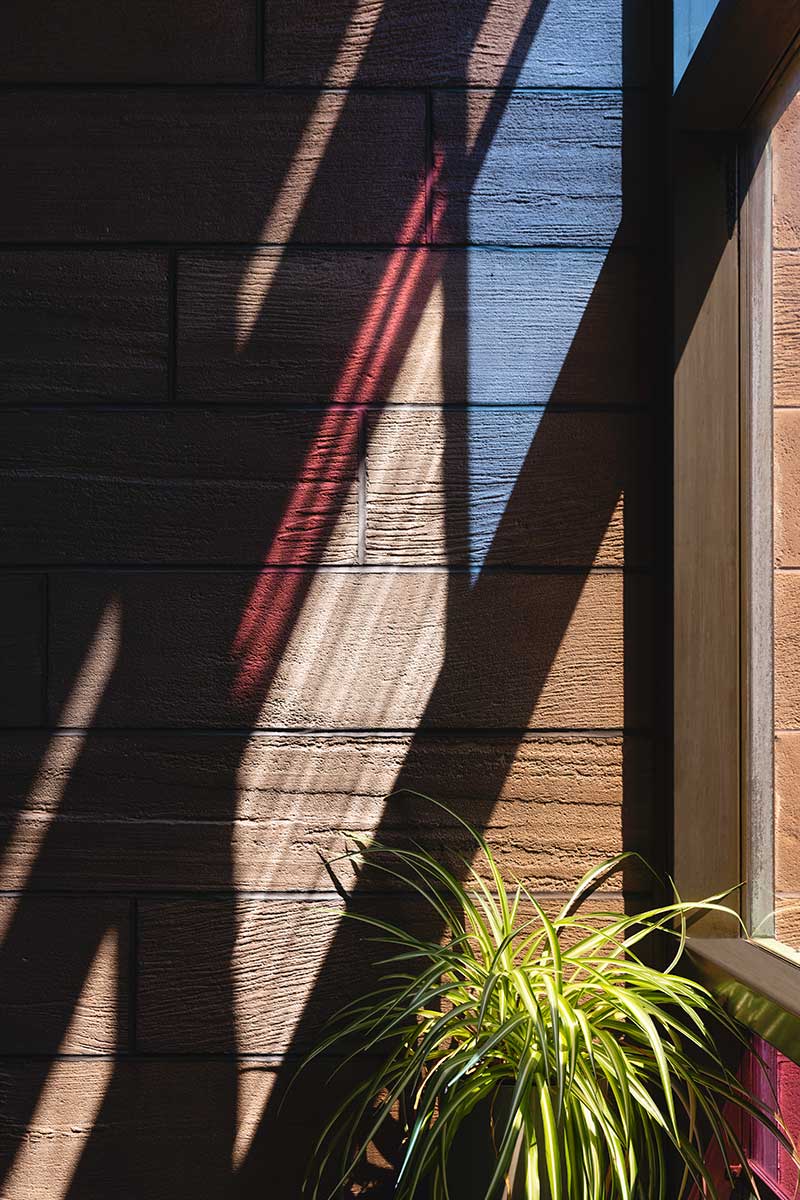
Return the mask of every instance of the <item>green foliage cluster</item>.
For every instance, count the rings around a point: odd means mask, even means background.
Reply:
[[[482,1104],[492,1125],[496,1158],[488,1187],[475,1200],[524,1195],[525,1200],[680,1200],[694,1185],[711,1198],[719,1194],[706,1162],[707,1144],[717,1142],[724,1162],[738,1162],[754,1193],[760,1195],[732,1118],[735,1110],[761,1122],[791,1151],[780,1120],[752,1096],[725,1063],[716,1043],[722,1030],[745,1048],[747,1037],[702,984],[679,973],[690,917],[702,910],[728,911],[720,895],[697,905],[674,901],[635,915],[585,910],[583,901],[632,855],[620,855],[587,874],[557,916],[551,917],[522,883],[509,887],[486,840],[468,825],[477,860],[463,863],[465,884],[425,849],[360,843],[351,855],[422,899],[448,933],[442,942],[422,940],[406,929],[367,914],[349,913],[347,917],[365,923],[390,952],[380,959],[380,988],[347,1004],[310,1058],[347,1048],[350,1057],[379,1055],[380,1066],[333,1115],[320,1139],[307,1184],[316,1200],[333,1170],[333,1197],[353,1178],[369,1144],[403,1105],[407,1113],[396,1197],[413,1200],[424,1181],[432,1200],[467,1200],[450,1187],[449,1157],[464,1120]],[[674,956],[663,970],[648,965],[642,946],[656,936],[674,939]],[[669,1157],[683,1164],[678,1192],[670,1181]],[[494,1101],[505,1084],[502,1117]]]

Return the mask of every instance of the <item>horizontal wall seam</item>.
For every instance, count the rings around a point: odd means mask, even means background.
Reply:
[[[21,572],[29,573],[86,574],[102,573],[183,574],[294,574],[312,576],[321,574],[352,575],[387,575],[442,574],[456,577],[473,575],[476,564],[463,561],[459,564],[371,564],[316,562],[293,564],[279,564],[258,562],[223,564],[218,563],[108,562],[76,562],[72,563],[14,562],[0,564],[0,577],[4,571],[10,574]],[[594,566],[590,564],[549,566],[540,564],[520,565],[499,563],[481,565],[479,575],[509,575],[581,577],[616,576],[623,575],[635,578],[650,578],[654,570],[647,565],[627,566]]]
[[[439,574],[459,575],[471,574],[473,569],[478,569],[481,576],[489,574],[512,574],[534,576],[634,575],[645,577],[653,572],[654,568],[646,559],[642,564],[631,567],[613,565],[597,567],[587,563],[571,566],[539,564],[524,565],[495,563],[489,568],[480,565],[477,560],[472,568],[466,561],[459,564],[423,564],[361,563],[356,561],[291,563],[283,564],[272,561],[223,564],[210,562],[175,563],[116,561],[97,563],[77,561],[73,563],[43,563],[35,561],[0,564],[0,576],[3,570],[19,572],[126,572],[157,573],[167,569],[187,573],[207,572],[258,573],[291,573],[318,574],[322,572],[341,574],[418,574],[422,575]]]
[[[161,1052],[137,1050],[136,1052],[124,1051],[109,1052],[105,1051],[90,1052],[60,1053],[22,1051],[18,1053],[7,1052],[0,1055],[0,1063],[49,1062],[69,1061],[98,1062],[107,1061],[132,1063],[139,1062],[172,1062],[176,1064],[196,1062],[243,1062],[262,1063],[265,1067],[302,1062],[307,1052],[303,1050],[285,1053],[244,1051],[216,1052],[207,1052],[167,1050]],[[321,1054],[320,1059],[329,1062],[341,1061],[341,1055]]]
[[[274,95],[294,95],[309,96],[347,94],[372,95],[419,95],[427,90],[452,94],[479,93],[507,96],[515,94],[563,95],[578,94],[649,94],[652,90],[650,83],[605,85],[595,84],[569,84],[551,83],[515,85],[470,84],[464,81],[449,83],[423,81],[408,83],[353,83],[346,86],[311,83],[281,83],[252,79],[225,81],[172,81],[168,80],[126,81],[64,81],[40,80],[0,81],[0,94],[18,92],[117,94],[128,92],[160,91],[166,94],[188,92],[230,94],[240,92]]]
[[[183,898],[199,902],[205,900],[227,904],[241,897],[258,900],[320,904],[329,904],[334,901],[339,909],[342,904],[342,894],[332,889],[317,892],[303,891],[293,892],[284,890],[271,892],[242,889],[219,889],[199,888],[194,891],[186,888],[145,890],[141,888],[129,889],[87,888],[82,891],[63,888],[38,889],[34,891],[6,889],[0,890],[0,897],[28,898],[32,896],[68,899],[78,899],[82,896],[120,898],[172,902]],[[362,893],[374,900],[382,899],[396,901],[404,897],[412,899],[416,896],[414,892],[369,890]],[[649,892],[619,890],[592,893],[594,897],[608,900],[617,899],[623,894],[627,896],[649,895]],[[573,893],[564,890],[554,891],[540,891],[536,894],[548,900],[567,900]],[[362,892],[359,884],[359,897]]]
[[[179,401],[81,401],[57,402],[18,401],[0,404],[0,418],[8,413],[33,415],[50,414],[121,412],[134,414],[160,412],[166,415],[205,414],[226,415],[290,415],[297,413],[326,415],[331,412],[368,412],[380,415],[383,411],[414,413],[435,412],[464,413],[487,412],[491,413],[538,412],[542,414],[650,414],[653,406],[645,403],[576,402],[570,403],[537,401],[504,403],[499,401],[473,402],[391,401],[335,402],[326,403],[303,401]]]
[[[71,733],[84,735],[104,732],[110,736],[125,733],[148,734],[163,734],[194,733],[200,735],[220,735],[244,737],[279,734],[287,737],[316,735],[359,736],[365,735],[444,736],[523,736],[527,734],[556,735],[569,734],[596,737],[654,736],[652,726],[633,726],[590,729],[578,726],[533,726],[517,727],[467,726],[459,727],[430,725],[409,727],[347,727],[320,729],[316,727],[266,726],[216,726],[164,725],[72,726],[19,724],[0,726],[0,733]]]
[[[243,729],[203,727],[170,727],[160,731],[171,733],[177,736],[222,738],[244,736],[268,737],[290,740],[300,737],[315,737],[334,740],[366,737],[383,740],[405,740],[411,735],[418,741],[482,738],[490,741],[498,738],[532,734],[537,737],[550,738],[557,741],[591,738],[616,738],[621,736],[650,737],[653,732],[646,727],[626,730],[621,727],[587,727],[506,729],[490,727],[477,728],[424,726],[411,729],[387,728],[344,729],[337,727],[317,727],[305,731],[289,727],[260,727]],[[55,737],[84,737],[87,733],[111,738],[136,736],[143,731],[135,727],[63,727],[46,725],[29,727],[22,731],[38,736],[51,734]],[[0,726],[0,738],[8,732],[20,733],[19,727],[13,730],[6,726]]]
[[[617,248],[610,242],[578,244],[566,242],[552,242],[530,243],[523,242],[463,241],[425,243],[419,241],[397,242],[279,242],[259,241],[247,242],[201,241],[182,243],[171,241],[83,241],[79,239],[68,242],[43,240],[37,241],[0,240],[0,251],[34,253],[40,250],[65,252],[142,251],[164,252],[173,251],[181,255],[211,252],[247,252],[255,250],[269,250],[313,252],[390,252],[398,249],[423,250],[433,253],[464,251],[498,251],[522,253],[555,253],[562,252],[596,254],[641,254],[653,248],[646,242],[631,242]]]

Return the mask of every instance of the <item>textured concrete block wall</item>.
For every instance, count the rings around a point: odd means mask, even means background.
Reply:
[[[775,859],[774,882],[777,937],[791,948],[800,948],[800,877],[798,853],[798,801],[800,797],[800,713],[797,690],[800,655],[800,543],[797,538],[800,515],[800,424],[798,420],[798,379],[800,375],[798,300],[800,293],[800,207],[797,164],[800,153],[800,104],[796,98],[785,110],[773,130],[772,145],[773,184],[772,242],[773,302],[774,653],[775,681],[774,710],[775,740]],[[767,1046],[774,1086],[790,1135],[797,1141],[800,1122],[800,1068]],[[799,1172],[787,1154],[771,1139],[761,1138],[760,1159],[783,1196],[796,1192]]]
[[[773,135],[773,194],[774,455],[775,651],[776,802],[776,848],[775,881],[778,937],[794,947],[800,945],[800,878],[797,849],[798,764],[800,753],[800,715],[797,686],[800,645],[800,543],[797,538],[800,515],[800,436],[798,379],[800,375],[800,351],[798,309],[800,290],[800,203],[797,181],[797,165],[800,154],[800,103],[796,98],[781,116]]]
[[[447,800],[494,837],[502,863],[532,882],[554,906],[590,863],[623,847],[663,853],[653,768],[659,706],[653,668],[657,402],[663,382],[657,303],[660,218],[650,178],[656,144],[648,0],[205,0],[10,1],[0,15],[0,446],[2,694],[0,700],[0,1196],[5,1200],[298,1196],[307,1150],[337,1089],[316,1072],[278,1116],[277,1099],[325,1015],[368,981],[367,955],[318,856],[341,849],[341,827],[401,838],[411,831],[448,855],[466,848],[459,829],[415,799],[383,800],[394,787],[414,787]],[[391,903],[372,879],[340,872],[351,902],[382,912]],[[632,869],[623,882],[630,904],[650,885]],[[390,1148],[380,1146],[368,1173],[388,1179]]]
[[[774,548],[775,562],[774,595],[775,644],[775,877],[776,935],[792,948],[800,948],[800,876],[798,848],[800,789],[800,713],[797,695],[798,668],[800,656],[800,422],[798,380],[800,376],[800,202],[797,166],[800,155],[800,102],[796,97],[779,120],[773,135],[773,358]],[[800,1068],[778,1055],[776,1067],[777,1092],[793,1137],[797,1138],[800,1119]],[[787,1193],[796,1189],[798,1171],[784,1152],[776,1152],[776,1176]]]

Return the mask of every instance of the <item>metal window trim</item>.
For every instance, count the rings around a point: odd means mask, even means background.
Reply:
[[[672,103],[676,228],[676,583],[676,627],[684,632],[683,644],[676,643],[674,870],[683,897],[699,897],[749,879],[741,904],[743,918],[756,934],[771,934],[772,828],[764,825],[774,805],[771,629],[748,632],[755,618],[771,620],[771,521],[761,489],[771,475],[771,229],[767,229],[771,166],[767,132],[786,101],[786,83],[799,45],[800,11],[795,0],[722,0]],[[800,966],[721,921],[705,920],[690,944],[689,955],[696,969],[737,1018],[800,1064]],[[710,482],[693,474],[703,470],[703,458],[690,456],[698,425],[717,461],[714,497],[706,494]],[[722,176],[727,143],[735,146],[740,194]],[[722,547],[712,539],[720,533],[706,513],[712,500],[726,504]],[[698,557],[699,542],[714,576],[699,578],[692,571]],[[738,651],[724,617],[733,604],[736,590]],[[727,435],[735,412],[739,426],[735,447]],[[714,408],[714,428],[706,428],[709,404]],[[727,501],[735,490],[740,498],[736,512]],[[730,365],[738,347],[737,380]]]

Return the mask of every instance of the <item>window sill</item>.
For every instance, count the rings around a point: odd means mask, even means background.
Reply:
[[[732,1016],[763,1038],[796,1063],[800,1063],[800,966],[775,951],[743,938],[689,938],[687,951],[701,979],[717,997]]]

